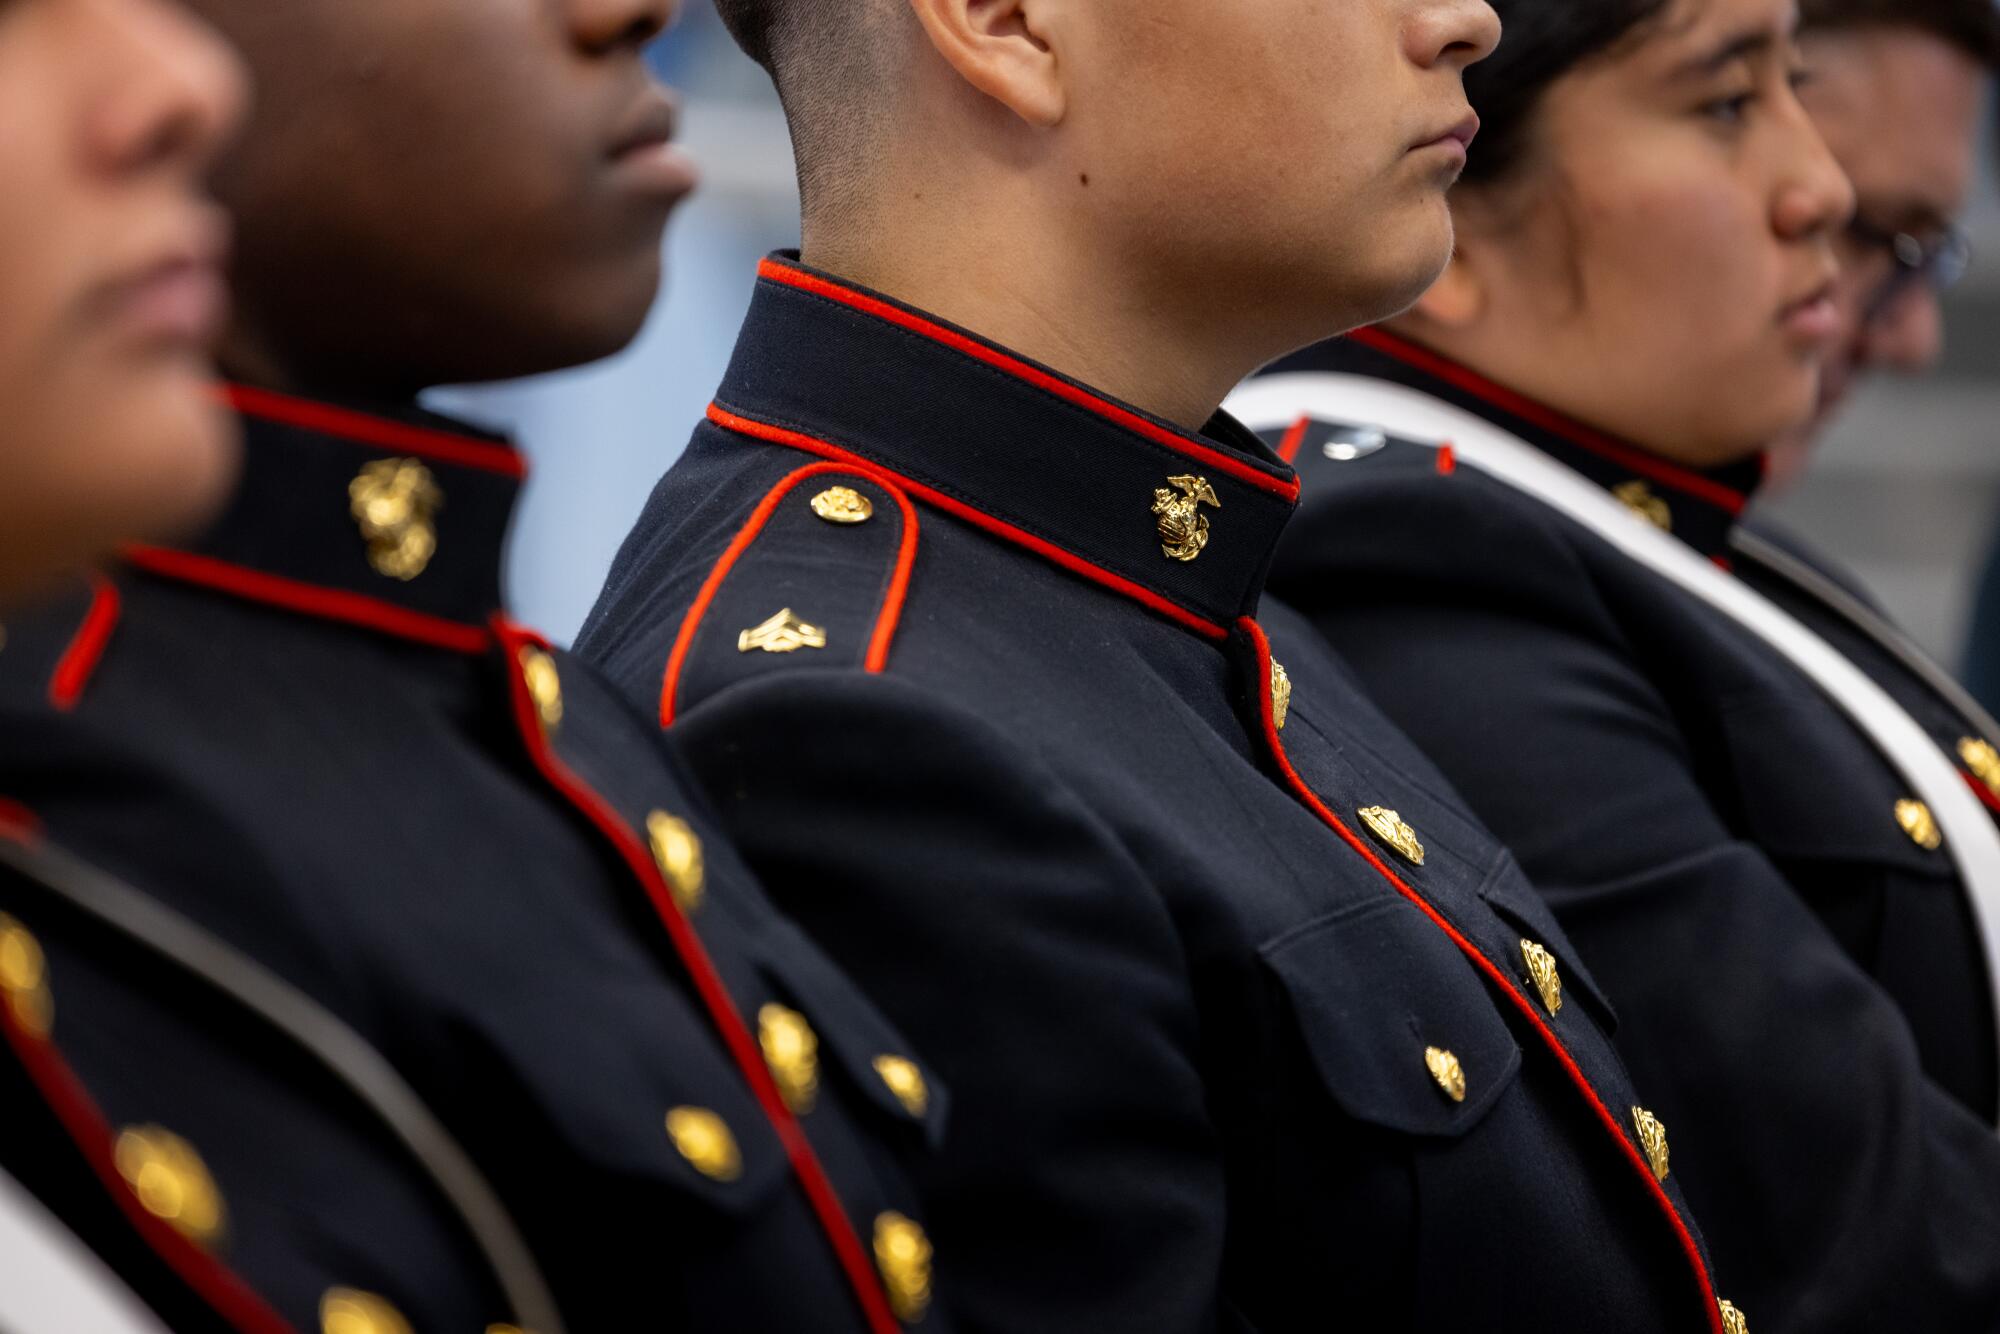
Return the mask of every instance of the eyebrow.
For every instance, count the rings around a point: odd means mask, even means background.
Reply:
[[[1767,55],[1778,47],[1780,38],[1767,28],[1739,34],[1727,40],[1712,52],[1695,58],[1681,65],[1674,73],[1675,79],[1685,79],[1712,75],[1739,61],[1750,60]]]

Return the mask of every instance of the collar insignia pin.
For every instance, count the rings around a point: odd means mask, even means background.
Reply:
[[[407,582],[421,575],[435,555],[437,543],[434,515],[443,505],[444,495],[428,468],[415,459],[383,459],[367,464],[349,485],[350,511],[366,544],[368,561],[380,575]]]
[[[1152,512],[1158,519],[1158,532],[1164,554],[1171,559],[1182,562],[1192,562],[1202,553],[1209,541],[1210,525],[1208,517],[1200,513],[1200,505],[1221,508],[1220,499],[1204,476],[1180,475],[1168,478],[1168,488],[1155,488]]]

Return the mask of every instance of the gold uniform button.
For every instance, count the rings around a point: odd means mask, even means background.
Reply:
[[[811,500],[811,508],[818,517],[829,523],[846,526],[866,523],[874,513],[872,502],[856,490],[843,486],[834,486],[819,493]]]
[[[1990,793],[2000,797],[2000,749],[1982,739],[1968,736],[1960,740],[1957,749],[1960,758],[1970,772],[1981,781]]]
[[[814,1107],[819,1084],[818,1067],[818,1038],[802,1014],[780,1004],[768,1003],[759,1010],[759,1037],[763,1054],[788,1108],[796,1114],[803,1115]]]
[[[1718,1303],[1725,1334],[1748,1334],[1749,1326],[1746,1318],[1739,1309],[1726,1299]]]
[[[801,619],[787,606],[758,625],[740,632],[738,646],[740,654],[755,651],[778,654],[788,654],[803,649],[824,650],[828,641],[826,630]]]
[[[683,912],[691,914],[699,908],[704,898],[705,864],[700,838],[686,821],[661,810],[655,810],[648,815],[647,827],[650,846],[657,865]]]
[[[1290,677],[1284,666],[1272,658],[1271,665],[1271,683],[1270,687],[1273,721],[1274,727],[1281,732],[1286,725],[1293,689]]]
[[[1448,1050],[1432,1046],[1426,1048],[1424,1059],[1431,1076],[1445,1094],[1455,1103],[1463,1103],[1467,1095],[1467,1081],[1465,1072],[1459,1058]]]
[[[322,1295],[319,1308],[322,1334],[413,1334],[411,1326],[396,1308],[380,1296],[356,1289],[334,1287]]]
[[[1361,808],[1357,813],[1371,834],[1411,864],[1420,867],[1424,864],[1426,854],[1412,827],[1402,820],[1397,811],[1378,806]]]
[[[553,730],[563,720],[564,710],[559,672],[551,655],[532,645],[523,645],[518,656],[525,683],[544,728]]]
[[[128,1127],[119,1133],[113,1149],[116,1168],[143,1207],[204,1248],[221,1238],[227,1216],[218,1188],[201,1158],[187,1141],[157,1125]]]
[[[54,1004],[47,982],[46,960],[38,939],[10,915],[0,914],[0,995],[4,998],[14,1022],[28,1035],[38,1039],[47,1037],[52,1025]]]
[[[903,1057],[891,1054],[882,1054],[873,1058],[873,1067],[886,1086],[901,1103],[911,1116],[920,1119],[926,1114],[928,1103],[928,1088],[923,1075],[915,1063]]]
[[[1157,521],[1157,532],[1164,554],[1170,559],[1184,563],[1194,561],[1203,553],[1210,539],[1210,520],[1199,511],[1203,505],[1217,509],[1221,507],[1220,499],[1206,478],[1195,474],[1168,477],[1168,488],[1155,488],[1152,512]]]
[[[1924,802],[1914,799],[1903,799],[1896,803],[1895,814],[1898,823],[1908,837],[1920,847],[1928,851],[1938,850],[1943,844],[1943,835],[1930,808]]]
[[[1642,1107],[1633,1106],[1632,1113],[1640,1147],[1656,1179],[1663,1182],[1669,1174],[1670,1155],[1665,1127],[1657,1117]]]
[[[349,485],[350,511],[364,539],[368,561],[379,574],[402,581],[415,580],[427,567],[438,550],[434,514],[443,507],[444,494],[427,468],[415,458],[383,459],[367,464]]]
[[[737,1142],[725,1122],[716,1113],[703,1108],[684,1106],[671,1109],[666,1116],[667,1130],[676,1148],[701,1174],[719,1182],[736,1181],[742,1175],[742,1160]]]
[[[1561,980],[1554,956],[1543,946],[1538,943],[1524,938],[1519,943],[1530,977],[1551,1017],[1556,1017],[1563,1005]]]
[[[900,1213],[889,1211],[877,1217],[874,1235],[874,1251],[892,1309],[901,1321],[912,1324],[922,1321],[931,1301],[933,1248],[923,1228]]]

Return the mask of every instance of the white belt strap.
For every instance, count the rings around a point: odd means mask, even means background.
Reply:
[[[1684,543],[1644,523],[1602,489],[1544,452],[1476,415],[1417,390],[1372,378],[1345,374],[1306,372],[1273,375],[1248,382],[1224,406],[1252,430],[1286,429],[1304,416],[1375,427],[1402,438],[1451,445],[1458,462],[1476,467],[1568,516],[1628,556],[1734,620],[1786,658],[1855,724],[1933,813],[1974,909],[1991,983],[2000,988],[2000,830],[1951,762],[1923,729],[1891,696],[1830,645],[1767,598],[1720,570]]]
[[[0,1329],[10,1334],[167,1334],[166,1328],[112,1272],[102,1260],[10,1176],[0,1170]]]

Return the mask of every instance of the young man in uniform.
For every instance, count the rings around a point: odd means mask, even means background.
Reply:
[[[922,1213],[897,1164],[939,1129],[945,1098],[873,1009],[760,895],[652,725],[588,672],[500,613],[501,546],[523,470],[507,443],[413,407],[419,387],[557,368],[614,351],[633,336],[657,286],[661,227],[693,180],[672,140],[676,105],[646,74],[641,48],[672,18],[672,0],[300,0],[202,0],[194,7],[242,47],[261,90],[259,115],[218,185],[240,222],[239,307],[221,354],[247,441],[242,481],[214,528],[188,544],[137,547],[93,586],[10,622],[0,669],[0,830],[65,850],[28,877],[0,877],[0,1023],[22,1067],[5,1105],[52,1107],[85,1170],[43,1181],[60,1213],[130,1220],[116,1264],[165,1266],[188,1279],[159,1314],[176,1328],[376,1334],[634,1329],[894,1331],[925,1316],[933,1294]]]
[[[1841,243],[1842,276],[1836,294],[1843,330],[1823,368],[1819,410],[1811,424],[1773,449],[1772,467],[1787,477],[1805,466],[1812,444],[1830,425],[1859,382],[1873,372],[1919,373],[1932,369],[1945,348],[1940,292],[1963,277],[1971,254],[1960,220],[1971,196],[1984,111],[1995,70],[2000,68],[2000,15],[1987,0],[1803,0],[1800,41],[1811,75],[1800,94],[1824,140],[1856,188],[1857,210]]]
[[[939,1062],[956,1095],[953,1133],[922,1181],[967,1326],[1046,1333],[1371,1329],[1737,1329],[1670,1176],[1666,1132],[1622,1071],[1597,989],[1515,868],[1294,616],[1261,596],[1264,570],[1299,493],[1293,471],[1215,408],[1239,376],[1302,341],[1398,310],[1435,278],[1451,247],[1445,196],[1472,136],[1460,76],[1499,36],[1478,0],[1124,0],[726,0],[732,31],[775,78],[792,126],[804,198],[804,257],[767,260],[725,384],[622,553],[579,646],[673,729],[765,883]]]

